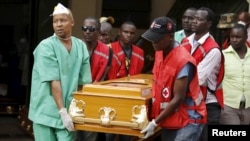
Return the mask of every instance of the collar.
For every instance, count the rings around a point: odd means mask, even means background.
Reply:
[[[237,52],[233,49],[232,45],[229,45],[228,48],[224,49],[223,52],[228,53],[235,53]],[[247,53],[245,54],[250,54],[250,49],[246,44],[247,49]]]
[[[230,45],[225,49],[222,51],[226,53],[234,52],[235,52],[235,51],[232,46],[233,45]]]
[[[202,43],[203,45],[206,40],[210,35],[210,33],[208,32],[200,38],[197,42],[202,45]],[[188,37],[188,39],[190,42],[193,48],[193,42],[195,34],[194,32],[193,34]]]
[[[179,31],[180,34],[185,36],[184,29],[183,29]]]

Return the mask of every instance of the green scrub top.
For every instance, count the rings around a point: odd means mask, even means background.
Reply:
[[[51,86],[50,84],[52,80],[60,80],[62,89],[63,102],[65,107],[68,108],[73,97],[72,92],[77,91],[78,85],[88,84],[92,82],[89,60],[89,54],[86,46],[79,38],[72,37],[72,47],[70,53],[67,50],[58,38],[54,35],[44,40],[36,47],[33,53],[34,57],[34,61],[32,73],[31,96],[30,95],[29,119],[35,123],[57,128],[61,129],[65,128],[61,120],[56,104],[52,95]]]

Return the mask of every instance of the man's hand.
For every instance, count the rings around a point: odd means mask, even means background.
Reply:
[[[63,109],[60,109],[59,113],[61,117],[63,124],[67,129],[69,131],[74,131],[74,127],[73,122],[70,116],[67,112],[66,108],[61,108]]]
[[[157,125],[154,119],[152,121],[148,123],[147,127],[140,132],[142,133],[146,133],[146,134],[143,138],[145,139],[152,135],[153,133],[154,135],[154,131],[157,126]]]

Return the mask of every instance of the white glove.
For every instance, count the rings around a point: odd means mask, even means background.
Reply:
[[[154,134],[154,131],[157,126],[157,125],[154,119],[152,121],[148,123],[147,127],[142,130],[141,133],[146,133],[146,134],[143,138],[145,139]]]
[[[68,131],[74,131],[74,127],[73,122],[70,116],[67,112],[66,108],[61,108],[63,109],[60,109],[59,113],[61,117],[62,123],[63,121],[63,125],[67,128]]]

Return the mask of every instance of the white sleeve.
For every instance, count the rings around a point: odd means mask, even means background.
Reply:
[[[207,80],[208,78],[216,67],[217,69],[219,65],[220,67],[221,59],[221,53],[219,49],[217,48],[213,48],[215,49],[212,49],[198,65],[198,67],[197,65],[198,71],[199,85],[201,85],[206,86],[207,84]]]

